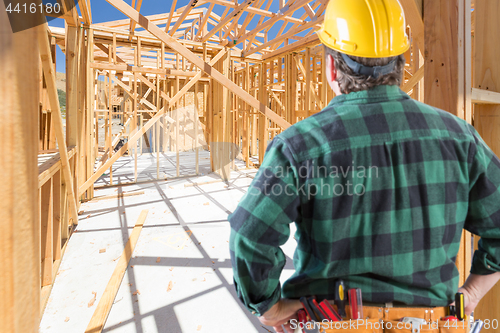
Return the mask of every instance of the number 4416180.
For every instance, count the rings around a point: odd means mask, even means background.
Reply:
[[[25,3],[21,5],[18,2],[14,8],[12,8],[12,3],[9,3],[5,10],[9,13],[20,13],[27,14],[29,13],[34,14],[38,12],[44,14],[57,14],[61,13],[61,8],[60,4],[56,2],[55,4],[48,3],[46,4],[41,3],[37,5],[36,3],[31,3],[29,4]]]
[[[465,326],[467,322],[466,320],[460,321],[460,322],[456,320],[448,320],[444,325],[444,327],[449,328],[454,328],[456,329],[461,328],[465,328]],[[486,329],[497,329],[498,327],[498,321],[497,319],[489,320],[491,319],[486,319],[485,318],[483,327]]]

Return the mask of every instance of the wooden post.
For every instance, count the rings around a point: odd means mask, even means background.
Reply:
[[[133,80],[133,87],[134,91],[133,100],[133,116],[132,129],[132,133],[134,133],[137,129],[138,116],[137,113],[137,75],[134,71]],[[135,142],[134,145],[134,182],[137,182],[138,175],[137,174],[137,161],[138,157],[137,152],[137,142]]]
[[[159,120],[155,125],[154,137],[155,141],[156,163],[157,180],[158,179],[160,178],[159,173],[160,164],[159,159],[159,155],[160,151],[159,147],[160,139],[160,124],[161,120]],[[160,84],[159,77],[157,74],[156,81],[156,107],[158,111],[160,108]]]
[[[90,63],[94,61],[93,50],[94,45],[93,40],[93,29],[87,29],[87,56],[86,67],[87,71],[86,94],[87,97],[86,102],[86,121],[87,125],[86,142],[86,172],[87,178],[92,175],[95,158],[94,150],[92,148],[92,144],[94,141],[94,127],[93,123],[94,115],[94,70],[90,67]],[[87,199],[93,198],[94,194],[94,186],[92,185],[87,192]]]
[[[231,151],[232,142],[230,132],[231,134],[232,114],[232,96],[231,91],[224,86],[223,91],[223,98],[224,102],[223,106],[222,129],[222,160],[221,158],[222,166],[222,179],[227,181],[230,177],[230,173]],[[231,69],[231,61],[230,52],[226,53],[223,68],[224,72],[223,74],[228,78],[232,78]]]
[[[199,88],[198,83],[195,84],[194,97],[194,114],[193,121],[194,137],[195,157],[195,173],[198,174],[199,172],[199,146],[198,133],[199,111],[199,99],[198,92],[199,94],[198,86]]]
[[[79,156],[78,131],[79,126],[78,121],[78,68],[79,55],[78,40],[78,28],[74,26],[67,26],[66,32],[66,143],[67,147],[76,146],[76,156]],[[79,184],[78,171],[72,174],[74,187]],[[75,170],[78,170],[78,159],[75,159]],[[77,189],[73,188],[74,193],[78,193]]]
[[[251,155],[256,155],[257,153],[257,137],[258,133],[257,128],[257,115],[254,108],[250,109],[252,114],[251,117],[252,130],[251,137]],[[256,85],[256,78],[255,67],[252,67],[251,76],[251,81],[252,83],[250,87],[255,87]],[[256,95],[256,90],[253,90],[253,95]]]
[[[40,231],[41,239],[41,287],[52,284],[52,273],[53,251],[53,220],[52,222],[53,215],[52,178],[42,186],[40,194],[41,206],[40,218],[41,232]]]
[[[112,137],[112,120],[113,118],[112,113],[113,109],[112,104],[113,85],[111,77],[111,71],[108,74],[108,111],[106,115],[105,127],[106,137],[105,150],[109,150],[109,157],[113,156]],[[109,169],[110,185],[113,185],[113,178],[112,165]]]
[[[459,18],[458,16],[459,0],[424,0],[424,20],[425,42],[425,74],[424,78],[425,92],[425,103],[447,111],[464,119],[463,101],[459,101],[459,93],[463,94],[464,89],[463,84],[464,69],[459,67],[459,46],[463,48],[465,46],[459,44]]]
[[[311,77],[311,68],[310,59],[311,55],[309,46],[308,48],[307,46],[304,60],[305,72],[305,76],[304,78],[305,82],[304,87],[305,85],[305,89],[303,92],[305,99],[304,107],[306,112],[304,117],[308,117],[310,116],[311,108],[310,87]]]
[[[53,260],[57,260],[61,259],[61,248],[62,244],[61,231],[61,194],[66,193],[61,191],[61,170],[57,171],[52,180],[53,184],[53,216],[53,224],[52,228],[53,232]]]
[[[268,118],[263,115],[264,114],[259,114],[259,164],[262,164],[264,158],[264,154],[267,147],[268,135]],[[259,101],[263,104],[267,106],[267,90],[265,86],[267,82],[267,64],[263,62],[260,66],[259,83],[259,94],[260,96]]]
[[[0,114],[0,122],[2,126],[0,133],[0,170],[0,182],[2,186],[0,193],[0,270],[0,293],[2,297],[0,304],[0,320],[2,332],[37,332],[39,327],[40,299],[40,232],[37,194],[38,174],[37,161],[38,143],[39,81],[35,79],[39,73],[39,55],[36,42],[37,34],[36,28],[27,29],[13,34],[3,1],[0,5],[0,77],[0,99],[2,103],[2,110]]]
[[[77,100],[78,110],[78,129],[77,140],[79,149],[78,150],[78,155],[74,158],[79,161],[77,162],[78,169],[74,170],[78,175],[78,183],[74,185],[77,190],[84,182],[87,178],[86,173],[86,153],[85,142],[87,129],[86,128],[86,111],[85,107],[86,95],[85,93],[86,89],[86,77],[87,69],[86,67],[87,59],[85,31],[80,24],[78,27],[78,42],[77,46],[78,50],[78,68],[77,72],[78,92]]]
[[[327,90],[331,88],[329,87],[326,75],[326,65],[327,61],[325,57],[325,53],[323,50],[323,56],[321,60],[321,77],[322,81],[321,88],[321,97],[323,104],[324,108],[328,104],[329,100],[328,101]]]
[[[176,176],[179,177],[180,175],[180,165],[179,144],[179,129],[180,125],[179,120],[179,104],[177,101],[173,107],[176,109],[174,110],[175,114],[175,138],[176,160]],[[179,76],[175,76],[174,97],[179,91]],[[179,67],[179,55],[177,52],[176,57],[176,68],[178,71]]]
[[[250,113],[251,109],[248,104],[244,103],[243,122],[243,135],[242,144],[243,146],[242,151],[245,161],[247,169],[249,166],[249,121]],[[249,92],[250,84],[250,76],[249,65],[247,62],[245,65],[245,71],[243,77],[244,77],[243,86],[246,91]]]

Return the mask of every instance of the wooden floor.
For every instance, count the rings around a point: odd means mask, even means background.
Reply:
[[[238,160],[234,162],[240,171],[232,171],[229,183],[223,182],[213,173],[200,176],[114,187],[96,190],[96,197],[109,196],[115,194],[114,198],[88,201],[80,206],[81,213],[77,229],[70,239],[40,326],[40,332],[84,332],[108,282],[138,217],[142,210],[150,210],[113,304],[103,332],[166,332],[170,333],[201,332],[242,332],[249,333],[268,332],[253,315],[243,307],[236,294],[233,283],[228,243],[230,230],[226,217],[235,209],[258,169],[245,169],[244,163]],[[292,257],[296,242],[291,236],[289,241],[283,248],[288,258],[282,278],[287,279],[293,272]],[[137,191],[143,194],[120,197],[116,195]],[[193,160],[194,153],[185,153],[185,161]],[[190,164],[183,164],[186,172],[191,172]],[[90,303],[94,296],[93,291],[97,294],[95,302]],[[145,154],[141,158],[147,161],[150,157]],[[101,183],[108,183],[110,178],[104,178]]]
[[[140,182],[150,181],[159,179],[163,180],[176,177],[176,152],[159,153],[159,172],[160,178],[157,178],[157,157],[156,153],[148,153],[138,154],[137,169],[137,181]],[[134,181],[134,158],[131,156],[121,156],[113,165],[113,185],[121,183],[129,183]],[[179,152],[180,176],[192,176],[196,174],[195,163],[195,152]],[[199,153],[199,175],[209,174],[210,170],[210,151],[201,150]],[[95,187],[110,185],[109,170],[95,182]]]

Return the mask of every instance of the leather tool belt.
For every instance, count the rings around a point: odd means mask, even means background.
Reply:
[[[318,323],[308,322],[303,332],[341,333],[351,332],[352,333],[469,333],[469,323],[467,319],[460,321],[444,321],[440,319],[447,316],[447,307],[422,307],[398,306],[394,307],[390,304],[381,304],[381,306],[373,306],[375,303],[366,304],[363,308],[363,313],[364,319],[352,319],[349,305],[345,308],[347,316],[343,321]],[[419,318],[420,324],[416,320],[409,322],[402,322],[402,318]],[[424,320],[425,324],[421,322]]]

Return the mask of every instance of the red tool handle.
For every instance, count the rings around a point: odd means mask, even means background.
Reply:
[[[349,301],[351,312],[351,318],[354,319],[359,319],[358,306],[357,298],[356,289],[349,289],[348,293],[349,297]]]
[[[307,320],[307,315],[304,309],[299,309],[297,313],[298,317],[298,321],[303,324],[307,324],[305,323],[309,320]]]
[[[312,301],[315,306],[318,310],[319,311],[320,311],[324,318],[328,319],[328,315],[326,314],[322,308],[323,307],[320,307],[316,299],[313,299]]]
[[[337,312],[327,300],[323,300],[320,304],[321,309],[327,314],[328,318],[332,321],[341,321],[341,317],[340,316]]]

